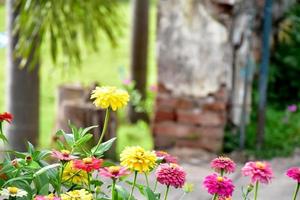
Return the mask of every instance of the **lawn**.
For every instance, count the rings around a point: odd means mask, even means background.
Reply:
[[[125,24],[123,30],[123,34],[118,39],[118,47],[112,48],[108,40],[104,38],[101,42],[101,47],[99,52],[89,52],[83,55],[82,63],[80,68],[74,67],[69,70],[64,70],[54,66],[48,54],[47,45],[44,48],[46,53],[43,53],[42,61],[41,80],[41,107],[40,146],[48,146],[50,141],[49,138],[54,130],[54,124],[56,113],[56,94],[57,88],[60,84],[67,83],[80,82],[86,85],[96,81],[103,84],[114,85],[121,85],[121,72],[125,70],[125,75],[128,76],[128,70],[130,54],[131,6],[129,3],[122,3],[120,10],[124,17]],[[155,45],[156,11],[156,7],[154,3],[151,4],[150,21],[149,55],[148,59],[149,67],[148,71],[149,77],[149,84],[155,83],[156,79]],[[5,70],[6,64],[5,49],[0,49],[0,90],[1,94],[5,94]],[[0,6],[0,32],[5,31],[5,6]],[[4,111],[5,99],[5,95],[0,95],[0,111]]]

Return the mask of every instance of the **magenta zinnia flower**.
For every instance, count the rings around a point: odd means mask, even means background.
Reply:
[[[204,186],[210,194],[214,195],[216,194],[220,197],[227,197],[227,198],[231,197],[234,190],[234,186],[231,179],[228,178],[224,176],[225,177],[218,176],[217,174],[213,174],[206,177],[205,178],[203,184]]]
[[[230,158],[226,157],[219,156],[221,157],[216,158],[211,161],[210,166],[217,172],[233,173],[235,171],[236,165]]]
[[[164,185],[176,187],[174,188],[182,188],[185,182],[186,176],[186,174],[182,167],[174,163],[169,163],[171,164],[166,163],[159,165],[159,166],[156,171],[156,177],[158,182]]]
[[[162,163],[173,163],[177,164],[178,163],[177,158],[164,151],[155,151],[156,156],[161,159],[162,159]]]
[[[62,161],[69,161],[75,159],[76,157],[70,154],[70,151],[66,150],[56,151],[58,150],[53,150],[51,156],[52,154],[52,157],[56,158]]]
[[[94,170],[98,170],[101,166],[103,161],[102,159],[97,159],[92,157],[88,157],[86,158],[85,158],[81,160],[75,160],[74,159],[73,164],[75,168],[83,170],[87,172],[90,172]]]
[[[269,163],[265,162],[247,162],[243,168],[242,169],[242,174],[245,176],[249,176],[251,179],[251,183],[256,183],[256,181],[267,184],[270,182],[273,177],[273,172],[271,168]]]
[[[300,168],[298,167],[292,167],[288,169],[286,173],[287,176],[295,180],[299,183],[300,183]]]
[[[117,179],[123,176],[129,175],[130,173],[131,172],[124,167],[118,166],[111,166],[109,167],[102,168],[101,167],[99,175],[100,174],[102,176],[107,177],[105,178]]]

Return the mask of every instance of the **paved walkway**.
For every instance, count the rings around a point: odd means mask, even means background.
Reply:
[[[195,152],[188,151],[190,150],[181,149],[181,150],[172,153],[180,154],[181,165],[184,167],[187,172],[187,182],[195,184],[194,191],[183,198],[186,200],[210,200],[211,198],[203,188],[202,185],[203,178],[212,172],[209,166],[210,160],[216,156],[214,155],[199,151]],[[286,177],[285,172],[289,167],[294,166],[300,166],[300,153],[294,153],[296,154],[288,158],[277,158],[270,161],[274,172],[275,177],[272,183],[266,186],[260,187],[259,192],[259,200],[288,200],[292,199],[292,195],[296,185],[295,182]],[[234,181],[236,188],[233,196],[233,200],[241,200],[241,187],[247,185],[249,179],[241,177],[240,170],[244,164],[238,164],[238,168],[236,173],[230,176]],[[179,190],[172,189],[169,194],[169,200],[179,200],[182,194]],[[165,188],[159,185],[158,190],[163,192]],[[144,181],[144,177],[140,176],[138,181]],[[150,184],[154,185],[154,180],[150,180]],[[136,196],[140,199],[144,199],[143,198]]]

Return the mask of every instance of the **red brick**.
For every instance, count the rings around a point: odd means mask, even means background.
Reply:
[[[178,138],[190,138],[195,136],[196,134],[197,136],[197,128],[193,126],[185,124],[181,124],[173,122],[163,122],[155,124],[153,129],[155,135],[167,135],[171,137]]]
[[[174,136],[174,138],[167,135],[154,135],[155,150],[156,149],[164,149],[171,148],[175,146],[176,140],[175,142],[176,138]]]
[[[224,125],[224,119],[220,113],[205,111],[203,111],[199,109],[194,109],[186,110],[178,109],[176,113],[177,113],[177,119],[178,121],[183,123],[199,125],[206,126],[220,126]]]
[[[181,109],[191,109],[195,107],[194,101],[190,98],[181,98],[179,99],[178,100],[176,106],[176,108]]]
[[[224,135],[224,131],[222,127],[199,127],[197,133],[199,134],[199,138],[205,138],[217,140],[219,139],[223,139]]]
[[[208,111],[222,112],[226,111],[226,104],[223,102],[213,102],[215,103],[206,104],[203,106],[203,110]]]
[[[156,106],[157,110],[168,108],[176,108],[177,104],[177,100],[176,98],[171,96],[172,95],[160,94],[158,96],[157,94],[156,102]]]
[[[201,138],[203,139],[193,140],[183,140],[185,139],[177,140],[176,142],[176,146],[178,147],[182,147],[197,148],[204,149],[213,152],[218,152],[222,150],[222,148],[223,140],[210,140],[206,138]]]
[[[157,109],[156,113],[155,111],[154,122],[158,123],[156,122],[171,121],[175,121],[176,117],[176,113],[175,113],[174,109],[168,108],[159,108],[161,109]]]

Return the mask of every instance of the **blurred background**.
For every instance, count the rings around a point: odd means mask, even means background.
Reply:
[[[295,0],[159,0],[143,0],[79,1],[75,0],[63,1],[46,0],[42,1],[18,0],[1,1],[0,10],[0,96],[0,110],[10,112],[15,116],[12,125],[6,128],[12,147],[21,150],[25,148],[24,141],[28,140],[41,147],[51,147],[55,139],[53,135],[59,129],[68,129],[68,121],[77,126],[88,126],[102,124],[104,113],[100,110],[93,108],[89,99],[90,90],[96,85],[113,85],[127,89],[131,95],[131,105],[112,116],[108,137],[119,136],[116,148],[117,154],[127,145],[140,145],[148,149],[156,148],[160,149],[191,148],[217,153],[241,152],[248,158],[253,156],[265,158],[291,155],[300,145],[299,81],[300,63],[300,3]],[[94,133],[96,139],[101,126]]]

